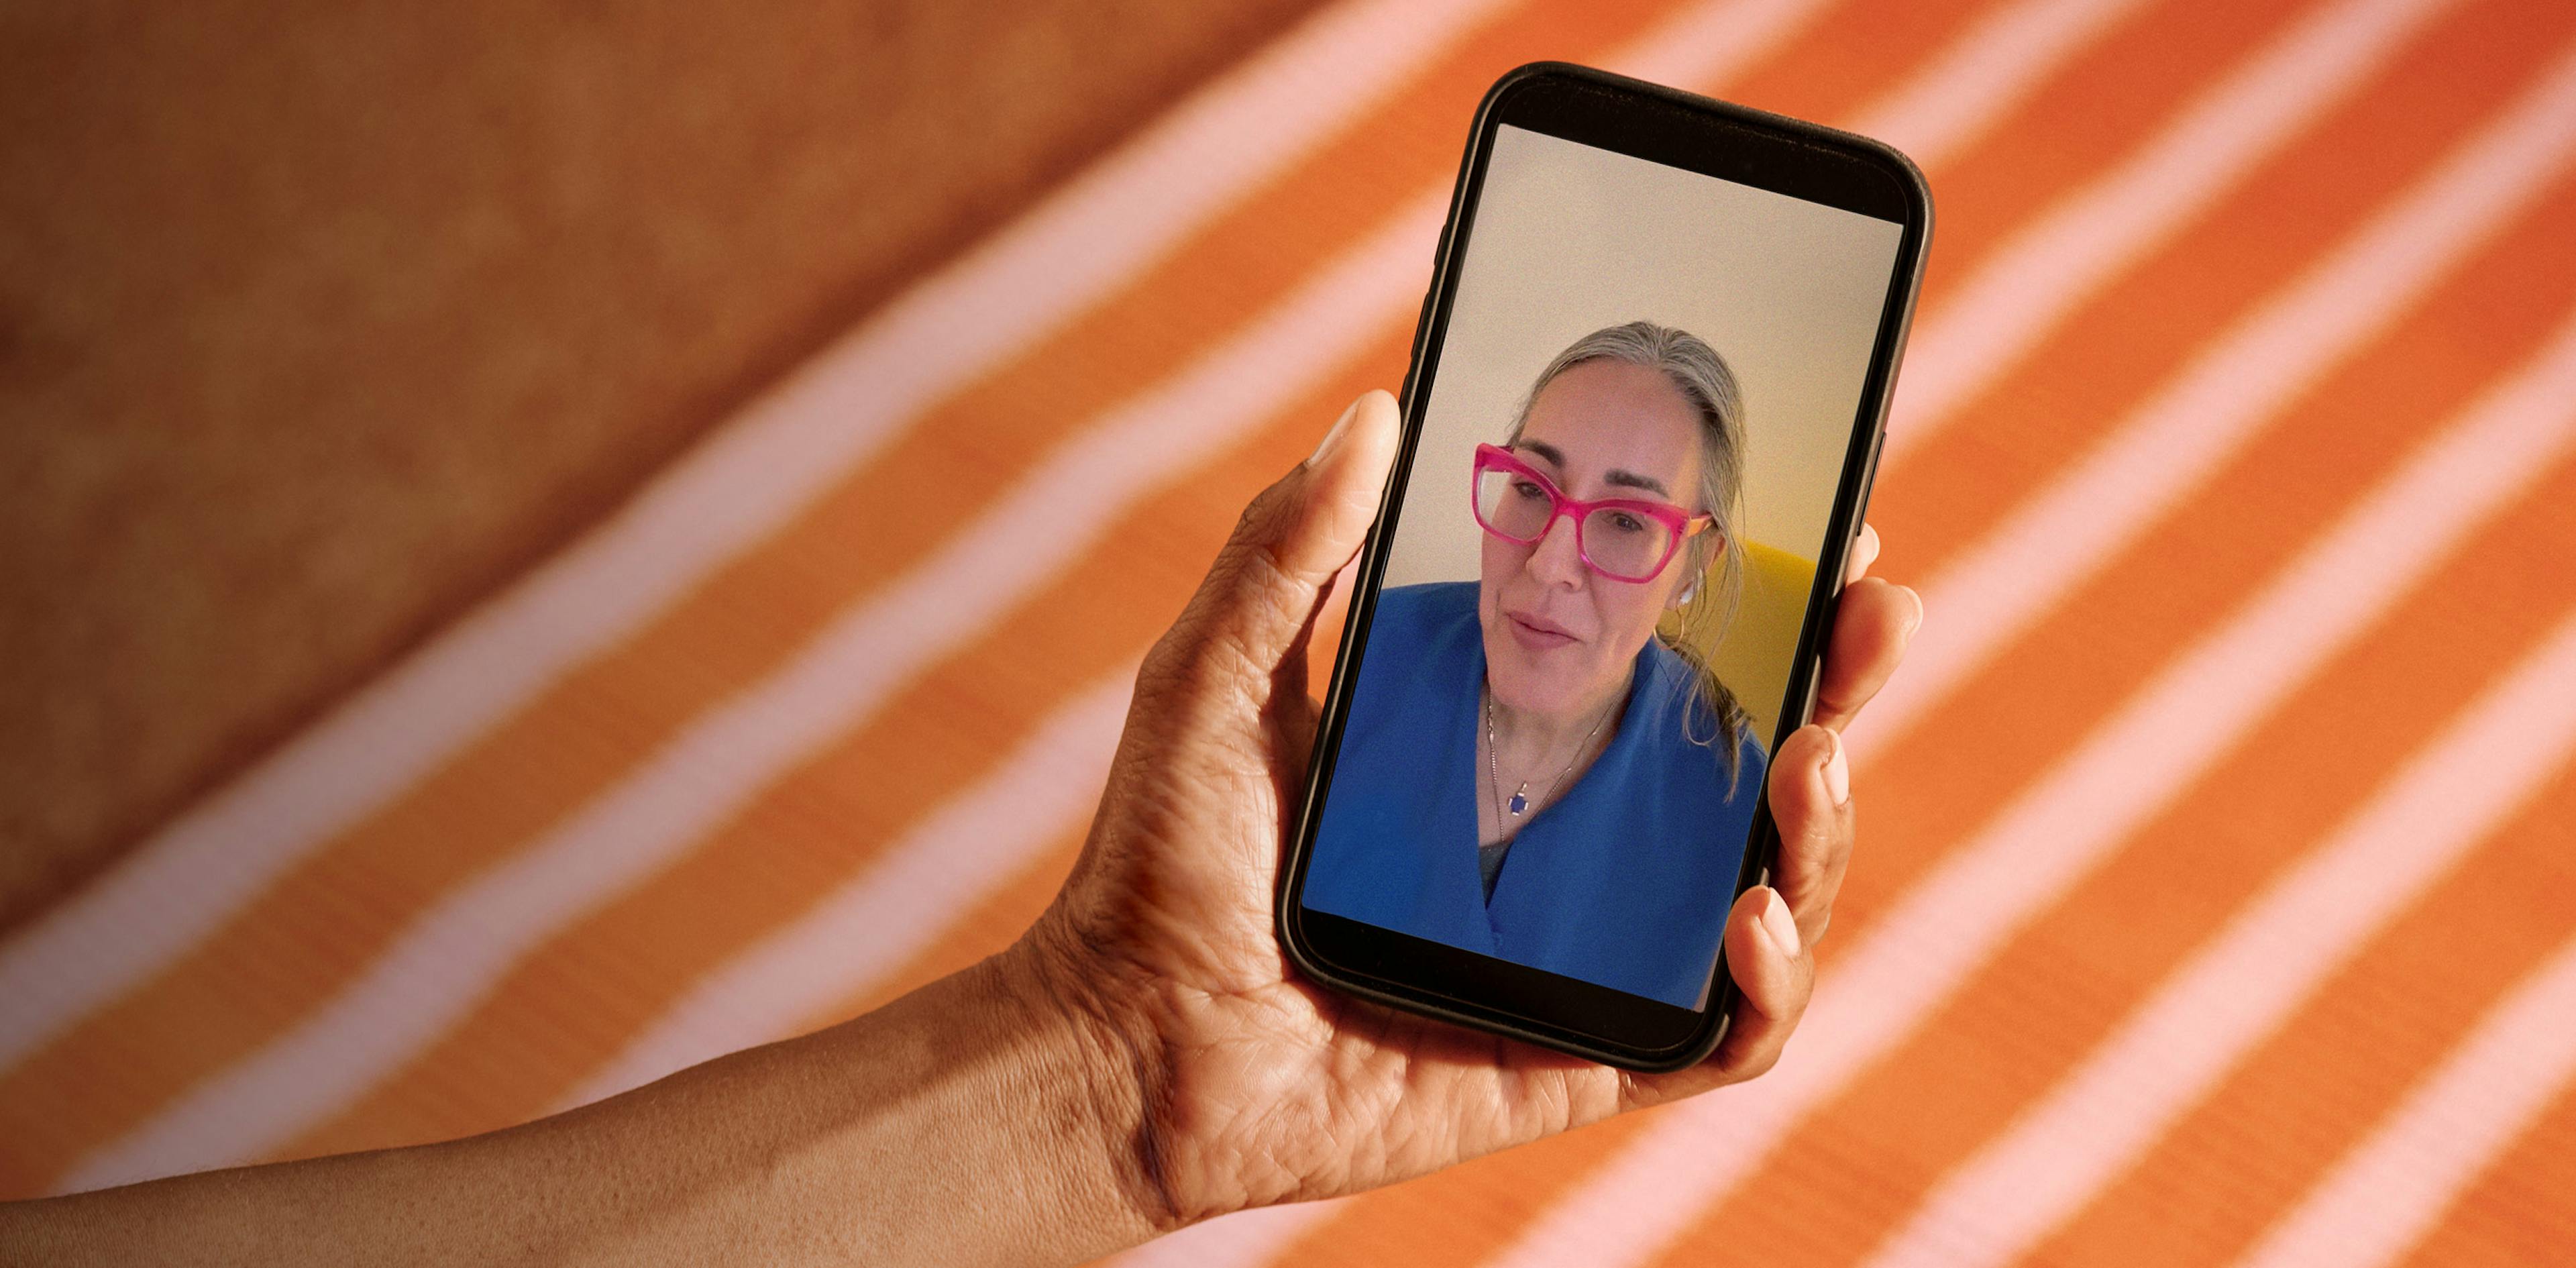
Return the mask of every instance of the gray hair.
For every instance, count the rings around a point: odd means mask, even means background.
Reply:
[[[1682,562],[1698,577],[1682,610],[1682,635],[1672,646],[1694,669],[1699,702],[1718,727],[1714,736],[1689,735],[1695,743],[1720,744],[1731,784],[1738,774],[1742,738],[1751,720],[1732,692],[1719,680],[1702,649],[1713,648],[1731,620],[1741,592],[1744,553],[1738,535],[1745,436],[1743,392],[1735,376],[1720,355],[1704,341],[1688,332],[1646,321],[1635,321],[1590,332],[1559,353],[1542,371],[1521,403],[1505,443],[1518,444],[1538,395],[1564,371],[1588,362],[1607,360],[1659,370],[1698,416],[1701,461],[1697,509],[1713,516],[1712,530],[1693,536],[1686,546]]]

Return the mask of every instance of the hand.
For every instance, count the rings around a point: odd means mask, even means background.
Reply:
[[[1359,1002],[1298,979],[1273,936],[1274,885],[1318,717],[1306,694],[1308,641],[1333,576],[1357,551],[1373,517],[1398,438],[1395,401],[1378,391],[1353,404],[1315,455],[1253,502],[1180,619],[1147,657],[1107,789],[1081,859],[1052,907],[1010,953],[1089,1037],[1110,1120],[1106,1147],[1140,1218],[1163,1230],[1243,1207],[1344,1194],[1385,1184],[1625,1111],[1756,1076],[1774,1064],[1810,998],[1814,945],[1824,934],[1851,849],[1854,820],[1839,732],[1892,673],[1922,612],[1912,591],[1862,577],[1878,544],[1865,530],[1827,659],[1816,718],[1779,748],[1767,785],[1783,841],[1774,886],[1745,893],[1729,917],[1724,956],[1743,995],[1735,1023],[1709,1061],[1686,1071],[1645,1077]]]

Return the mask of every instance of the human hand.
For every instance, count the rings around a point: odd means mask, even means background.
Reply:
[[[1378,391],[1352,405],[1316,454],[1254,501],[1178,621],[1147,657],[1103,800],[1079,864],[1050,909],[1009,954],[1087,1037],[1111,1164],[1145,1224],[1166,1230],[1239,1208],[1361,1191],[1636,1108],[1760,1075],[1776,1061],[1811,995],[1814,945],[1824,934],[1854,839],[1854,815],[1839,732],[1890,676],[1922,614],[1913,592],[1865,576],[1878,540],[1865,529],[1826,661],[1815,718],[1772,755],[1767,789],[1783,841],[1772,886],[1743,894],[1725,927],[1725,959],[1742,994],[1734,1023],[1711,1058],[1687,1071],[1644,1076],[1356,1001],[1298,978],[1274,937],[1272,906],[1285,835],[1292,829],[1318,713],[1306,694],[1308,641],[1334,575],[1358,550],[1373,517],[1398,439],[1395,401]]]

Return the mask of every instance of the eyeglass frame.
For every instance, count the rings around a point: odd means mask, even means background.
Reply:
[[[1578,556],[1589,570],[1603,577],[1627,584],[1644,584],[1660,576],[1686,541],[1712,526],[1716,517],[1708,512],[1693,514],[1669,503],[1641,499],[1611,498],[1586,501],[1571,497],[1545,473],[1527,463],[1510,450],[1487,442],[1477,446],[1471,471],[1470,498],[1471,512],[1481,528],[1492,536],[1517,545],[1535,545],[1543,541],[1559,518],[1573,518]],[[1604,568],[1591,559],[1584,543],[1584,521],[1594,510],[1615,509],[1639,513],[1664,525],[1670,535],[1663,556],[1642,576],[1629,577]],[[1525,539],[1501,530],[1487,520],[1476,491],[1486,471],[1499,469],[1535,480],[1551,499],[1552,510],[1537,534]]]

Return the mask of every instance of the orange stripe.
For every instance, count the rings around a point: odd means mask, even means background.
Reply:
[[[2507,610],[2469,626],[2422,621],[2417,613],[2493,609],[2498,581],[2524,572],[2522,549],[2576,490],[2576,464],[2567,464],[2545,488],[2479,534],[2448,570],[2309,684],[2220,767],[1999,956],[1920,1033],[1798,1129],[1774,1163],[1703,1218],[1670,1262],[1715,1249],[1756,1262],[1841,1263],[1861,1258],[1946,1172],[2064,1074],[2188,949],[2201,943],[2263,880],[2322,836],[2494,670],[2536,639],[2576,589],[2533,603],[2527,576]],[[2308,403],[2082,593],[1925,730],[2030,745],[2029,732],[2063,733],[2059,753],[2134,670],[2149,673],[2255,584],[2327,514],[2393,468],[2408,442],[2459,404],[2538,332],[2479,319],[2464,327],[2495,339],[2471,363],[2454,355],[2462,326],[2414,320]],[[2493,289],[2455,285],[2447,301],[2466,313],[2514,291],[2515,267],[2576,205],[2573,183],[2473,271]],[[1891,837],[1909,854],[1928,845],[1902,796],[1881,796],[1873,811],[1872,863]],[[2525,319],[2556,318],[2576,299],[2576,270],[2560,268],[2524,297]],[[1961,790],[1934,788],[1917,765],[1893,780],[1926,801]],[[1799,1216],[1823,1184],[1834,1196],[1835,1218],[1821,1225]]]
[[[2215,1094],[2180,1122],[2134,1170],[2031,1256],[2041,1262],[2175,1266],[2230,1263],[2409,1090],[2516,980],[2576,931],[2576,906],[2534,898],[2570,892],[2565,825],[2576,820],[2576,772],[2570,772],[2366,949]],[[2426,639],[2412,650],[2416,673],[2450,674],[2449,648]],[[2489,580],[2515,584],[2513,556],[2499,553],[2480,561]],[[2564,1187],[2576,1180],[2563,1156],[2545,1169]],[[2560,515],[2559,547],[2576,551],[2576,535]],[[2366,714],[2370,703],[2356,700],[2349,712]]]

